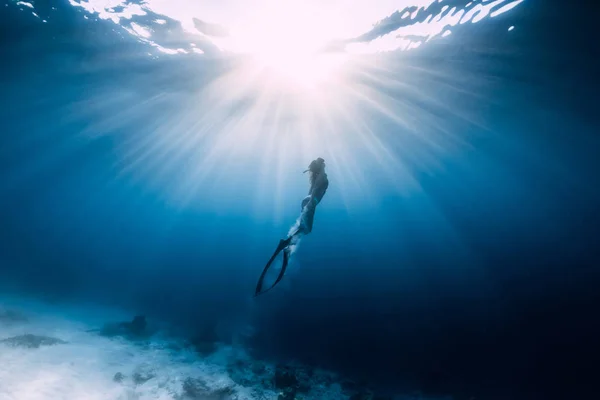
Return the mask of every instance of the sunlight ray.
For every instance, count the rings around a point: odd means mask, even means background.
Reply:
[[[451,33],[505,13],[521,4],[522,0],[463,1],[429,0],[333,1],[325,4],[316,0],[281,2],[274,0],[254,0],[251,7],[239,7],[239,0],[228,0],[219,6],[187,0],[148,0],[143,2],[119,0],[69,0],[69,4],[81,10],[83,15],[116,24],[114,30],[124,37],[132,37],[151,49],[152,58],[161,54],[185,58],[186,62],[197,63],[200,76],[203,60],[211,60],[212,66],[207,79],[197,80],[191,68],[182,78],[190,84],[184,89],[156,90],[148,97],[129,105],[138,94],[131,92],[108,93],[98,89],[96,96],[73,103],[72,117],[75,122],[102,111],[107,116],[82,130],[80,135],[92,139],[107,135],[115,136],[122,159],[117,164],[120,178],[130,177],[169,186],[172,201],[181,205],[193,201],[216,177],[221,179],[240,168],[241,163],[255,164],[243,174],[256,174],[257,187],[251,197],[255,203],[266,197],[259,191],[275,183],[275,214],[283,213],[282,202],[292,164],[307,161],[324,153],[332,161],[329,165],[344,181],[343,191],[363,190],[368,184],[364,163],[383,172],[381,176],[401,190],[414,184],[411,167],[439,166],[438,157],[460,150],[470,142],[463,134],[449,132],[444,116],[458,118],[480,128],[485,124],[465,107],[457,107],[454,100],[489,101],[489,89],[495,85],[493,77],[470,73],[462,76],[451,71],[453,66],[427,67],[395,57],[384,57],[395,51],[418,51],[434,40],[452,40]],[[118,137],[120,132],[145,119],[141,132]],[[391,132],[373,126],[370,120],[377,114]],[[165,75],[157,78],[164,88],[177,78]],[[148,119],[151,113],[176,102],[180,107],[162,110]],[[89,64],[81,68],[89,72],[102,66]],[[113,56],[128,59],[124,52]]]

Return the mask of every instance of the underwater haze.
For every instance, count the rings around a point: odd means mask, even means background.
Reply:
[[[600,285],[600,49],[594,11],[574,2],[531,0],[318,0],[296,1],[90,0],[0,1],[0,400],[91,399],[266,399],[474,399],[493,400],[598,398]],[[319,156],[325,160],[329,188],[317,207],[312,231],[296,246],[282,281],[266,293],[254,297],[257,280],[278,244],[295,224],[310,186],[306,167]],[[282,260],[266,278],[272,284]]]

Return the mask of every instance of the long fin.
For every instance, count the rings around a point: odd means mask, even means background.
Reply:
[[[270,290],[281,281],[285,273],[289,259],[289,255],[287,251],[284,252],[284,259],[283,263],[282,268],[275,282],[266,290],[262,291],[262,287],[265,276],[271,265],[280,252],[288,247],[290,243],[290,240],[280,240],[279,244],[274,253],[264,268],[262,273],[258,281],[255,292],[255,297],[259,295],[267,292]]]

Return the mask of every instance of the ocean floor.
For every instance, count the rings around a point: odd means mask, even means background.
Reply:
[[[342,385],[339,377],[333,372],[314,370],[300,366],[278,366],[251,359],[243,348],[217,345],[209,355],[202,355],[184,340],[167,336],[159,331],[148,337],[134,340],[118,334],[107,334],[106,329],[97,329],[109,321],[128,319],[117,312],[87,308],[82,306],[70,308],[30,301],[0,301],[0,400],[189,400],[278,400],[345,399],[359,400],[392,399],[360,391],[350,392]],[[415,399],[421,397],[401,396],[393,399]]]

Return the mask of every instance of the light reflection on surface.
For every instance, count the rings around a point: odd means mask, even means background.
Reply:
[[[256,202],[275,193],[284,196],[284,188],[298,184],[299,180],[286,179],[316,156],[324,156],[341,195],[348,197],[378,185],[386,178],[402,191],[418,186],[407,165],[416,163],[425,168],[437,164],[437,157],[467,144],[459,132],[450,132],[447,120],[435,108],[472,122],[474,117],[454,106],[452,96],[463,89],[449,85],[450,78],[440,71],[419,69],[385,61],[385,54],[426,47],[431,40],[446,40],[458,28],[468,30],[469,26],[506,13],[520,4],[521,0],[475,1],[460,6],[445,0],[375,1],[292,1],[258,0],[251,3],[235,0],[202,3],[190,0],[151,0],[140,2],[117,0],[68,0],[92,23],[115,23],[134,38],[150,46],[149,54],[192,55],[198,56],[198,77],[203,73],[202,60],[217,57],[236,60],[230,68],[223,69],[194,90],[175,110],[165,112],[162,105],[183,100],[168,92],[148,98],[134,106],[128,103],[132,97],[126,92],[97,93],[72,107],[78,118],[91,118],[92,109],[105,116],[89,124],[81,135],[94,138],[120,129],[124,124],[146,114],[144,135],[131,135],[119,141],[123,157],[119,163],[120,173],[138,176],[148,181],[177,182],[169,191],[178,203],[184,204],[194,199],[207,182],[226,174],[230,180],[246,180],[251,172],[256,174],[256,188],[277,186],[257,195]],[[195,82],[197,76],[174,76],[168,79]],[[377,171],[377,181],[368,176],[373,169]],[[19,1],[18,7],[31,8]],[[387,129],[379,127],[386,120]]]

